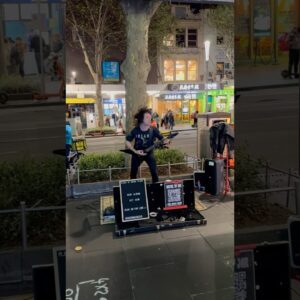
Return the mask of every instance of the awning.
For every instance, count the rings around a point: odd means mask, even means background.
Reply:
[[[66,98],[66,104],[91,104],[96,103],[96,100],[93,98]]]

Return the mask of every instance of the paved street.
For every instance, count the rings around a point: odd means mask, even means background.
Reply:
[[[235,111],[236,125],[235,129],[237,146],[247,142],[249,151],[253,157],[266,157],[274,166],[285,169],[292,168],[297,168],[298,160],[298,139],[299,125],[298,121],[299,111],[299,88],[295,87],[285,88],[260,90],[245,92],[240,92],[241,96],[238,102],[235,106]]]
[[[62,105],[55,105],[53,106],[48,106],[1,109],[0,112],[0,160],[13,159],[25,155],[43,156],[46,155],[51,154],[54,149],[61,149],[65,147],[64,129],[65,121],[65,107]]]
[[[87,139],[88,152],[97,152],[106,153],[112,151],[117,151],[125,148],[125,136],[114,136],[112,137],[91,138]],[[181,131],[177,137],[173,139],[170,148],[175,148],[180,150],[192,156],[196,156],[196,130],[191,130],[187,131]],[[176,128],[173,129],[176,130]]]

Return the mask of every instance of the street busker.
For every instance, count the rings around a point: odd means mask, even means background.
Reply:
[[[130,178],[133,179],[137,178],[138,168],[144,160],[148,165],[151,173],[153,183],[159,181],[157,170],[156,161],[154,155],[154,149],[147,153],[145,153],[145,150],[150,147],[153,146],[156,139],[162,140],[163,137],[157,128],[151,126],[151,110],[146,107],[143,107],[136,113],[134,117],[136,121],[136,126],[132,130],[126,137],[126,147],[134,152],[134,155],[132,155],[131,166]],[[134,147],[131,142],[134,140]]]

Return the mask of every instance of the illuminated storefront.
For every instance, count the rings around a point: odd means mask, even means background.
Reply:
[[[255,60],[259,63],[273,63],[282,60],[286,60],[287,53],[286,36],[295,26],[300,26],[300,4],[299,0],[236,0],[235,4],[235,58],[237,63],[245,61]]]
[[[208,84],[170,84],[167,86],[167,90],[161,92],[153,101],[153,110],[157,112],[161,116],[169,110],[172,110],[177,121],[187,122],[191,121],[191,115],[196,111],[201,113],[206,111],[206,93],[208,98],[208,107],[207,111],[216,112],[230,112],[233,110],[234,96],[234,87],[223,87],[223,84],[214,83]]]

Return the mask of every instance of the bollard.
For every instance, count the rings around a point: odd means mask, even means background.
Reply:
[[[23,250],[26,250],[27,248],[27,233],[26,216],[26,205],[24,201],[21,201],[20,204],[21,217],[22,235],[22,246]]]
[[[80,183],[80,171],[78,167],[77,172],[77,179],[79,185]]]
[[[111,166],[109,166],[109,180],[111,183],[112,179],[112,173]]]
[[[265,189],[268,189],[269,185],[269,164],[267,161],[266,165],[265,180]],[[265,192],[264,197],[267,201],[267,193],[266,194]]]
[[[294,182],[295,190],[295,210],[296,214],[300,214],[300,181],[296,181]]]
[[[286,208],[287,207],[288,209],[289,205],[290,195],[290,191],[287,191]],[[292,171],[290,167],[289,169],[288,180],[288,187],[290,187],[291,179],[291,175]]]
[[[170,161],[168,161],[168,172],[169,178],[171,175],[171,170]]]

